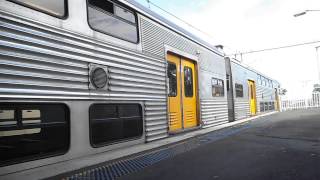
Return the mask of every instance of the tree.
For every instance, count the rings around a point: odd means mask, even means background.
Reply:
[[[287,92],[289,92],[285,89],[280,89],[279,94],[282,95],[286,95]]]

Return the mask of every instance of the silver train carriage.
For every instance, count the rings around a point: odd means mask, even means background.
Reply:
[[[279,110],[278,82],[227,57],[217,48],[135,2],[122,0],[57,0],[53,1],[37,0],[1,0],[0,5],[0,160],[0,179],[14,179],[35,172],[40,172],[39,178],[47,177],[53,164],[63,166],[74,159],[93,156],[108,151],[157,140],[181,132],[214,126],[245,118],[262,113]]]

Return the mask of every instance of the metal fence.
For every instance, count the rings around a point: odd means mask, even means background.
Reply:
[[[290,100],[285,100],[281,101],[281,111],[296,110],[303,109],[316,108],[320,108],[320,93],[313,93],[312,98],[308,99],[304,99]]]

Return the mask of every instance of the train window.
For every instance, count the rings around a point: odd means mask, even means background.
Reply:
[[[90,139],[92,147],[99,147],[114,143],[132,139],[140,138],[143,134],[143,123],[142,110],[141,105],[137,104],[95,104],[90,107]]]
[[[129,21],[133,23],[136,23],[136,21],[135,17],[133,13],[123,8],[116,5],[117,6],[114,6],[115,15],[117,15],[119,17],[124,19],[125,20]]]
[[[49,156],[65,154],[69,148],[69,122],[68,115],[69,117],[68,109],[65,105],[57,104],[0,104],[0,165],[6,165],[31,160],[48,157]]]
[[[67,13],[67,0],[26,0],[8,0],[15,3],[31,8],[44,13],[57,17],[62,18],[66,17]]]
[[[275,110],[275,106],[274,102],[271,102],[271,110]]]
[[[264,107],[265,105],[265,111],[268,111],[269,109],[269,105],[268,104],[270,103],[266,102],[265,103]]]
[[[272,107],[272,102],[269,102],[269,110],[273,110]]]
[[[88,0],[89,5],[88,6],[88,21],[91,28],[97,31],[128,41],[135,43],[139,42],[138,41],[138,28],[137,24],[136,15],[131,11],[116,4],[112,1],[106,0],[103,1],[99,0]]]
[[[260,102],[260,112],[264,112],[265,110],[264,106],[264,102]]]
[[[235,86],[236,92],[236,97],[243,97],[244,96],[243,91],[243,85],[241,84],[237,84],[236,82]]]
[[[168,71],[167,69],[169,84],[169,92],[168,96],[171,97],[176,97],[177,95],[177,71],[176,64],[169,62],[168,63]]]
[[[184,69],[184,85],[185,97],[193,97],[193,73],[191,68],[185,66]]]
[[[212,96],[215,97],[220,97],[224,96],[224,81],[219,79],[214,78],[213,77],[211,81],[212,87]]]

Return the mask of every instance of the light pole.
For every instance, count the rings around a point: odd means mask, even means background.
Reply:
[[[320,12],[320,10],[306,10],[304,11],[293,15],[294,17],[298,17],[306,14],[309,12]]]
[[[320,46],[315,47],[316,49],[317,64],[318,66],[318,83],[320,86],[320,64],[319,59],[320,61],[319,57],[318,48],[319,50]]]
[[[320,62],[318,50],[320,47],[320,46],[318,46],[314,48],[316,48],[317,65],[318,73],[318,83],[314,86],[318,86],[316,87],[320,86],[320,64],[319,60]],[[318,10],[306,10],[304,11],[293,15],[294,17],[298,17],[306,14],[309,12],[320,12],[320,10],[316,9]]]

